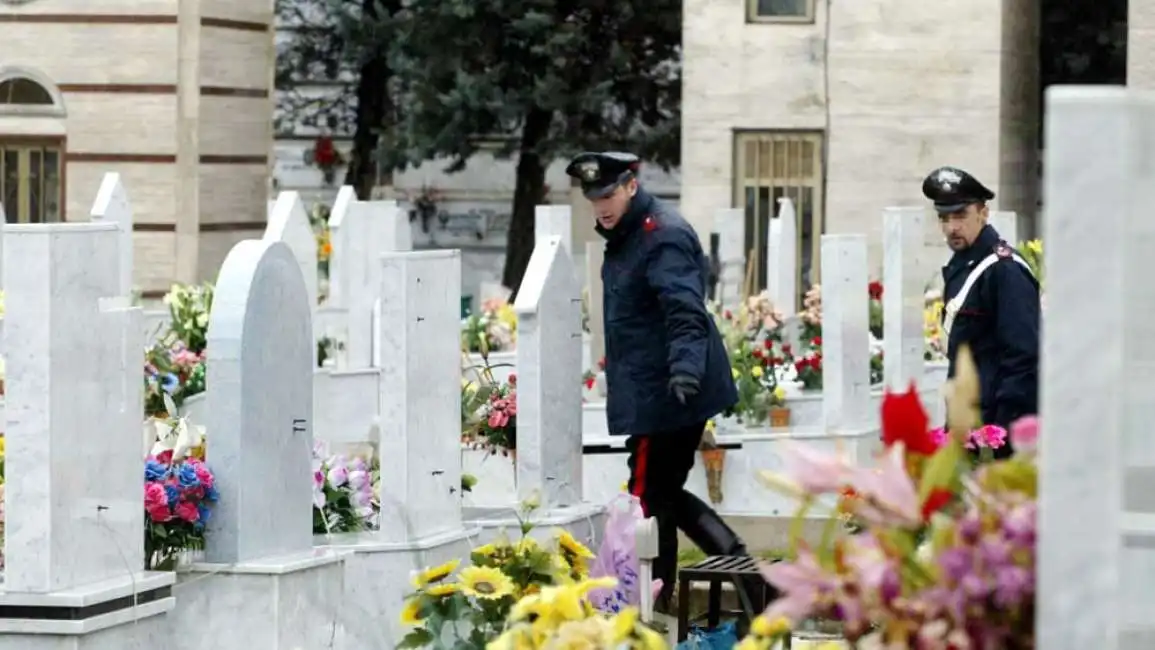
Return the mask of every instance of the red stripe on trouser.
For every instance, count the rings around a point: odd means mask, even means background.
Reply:
[[[642,437],[638,444],[635,461],[634,474],[634,479],[632,495],[638,498],[641,503],[644,516],[648,516],[648,511],[645,496],[645,485],[647,472],[649,437]]]

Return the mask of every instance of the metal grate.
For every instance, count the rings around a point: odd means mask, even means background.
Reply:
[[[695,564],[679,570],[681,576],[688,580],[701,580],[724,579],[734,575],[761,575],[758,566],[759,560],[749,556],[713,556]]]

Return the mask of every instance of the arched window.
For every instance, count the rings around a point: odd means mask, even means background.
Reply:
[[[63,101],[59,92],[51,82],[35,71],[8,68],[0,70],[0,204],[4,219],[10,223],[37,223],[59,221],[62,217],[63,198],[64,144],[62,119],[64,115]],[[4,133],[5,122],[26,118],[38,120],[30,131],[27,126],[17,129],[16,134]],[[45,135],[38,135],[47,124]],[[59,124],[54,130],[51,120]]]
[[[51,93],[41,85],[30,79],[22,77],[15,77],[0,82],[0,104],[9,105],[30,105],[51,106],[55,104]]]

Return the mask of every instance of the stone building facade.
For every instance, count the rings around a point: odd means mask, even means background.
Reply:
[[[997,193],[996,208],[1020,213],[1020,233],[1030,233],[1038,203],[1039,148],[1038,0],[948,0],[930,3],[917,0],[684,0],[684,66],[681,206],[702,232],[709,230],[718,208],[745,207],[747,248],[757,248],[760,260],[765,257],[765,234],[777,197],[790,196],[800,209],[800,279],[816,281],[820,233],[868,233],[874,274],[881,274],[881,210],[888,205],[924,205],[920,182],[933,167],[955,164],[973,173]],[[931,281],[946,251],[936,230],[929,226],[925,246],[944,252],[928,256],[927,281]]]
[[[173,282],[194,282],[213,278],[225,254],[236,241],[259,235],[265,226],[272,147],[272,0],[0,0],[0,197],[10,222],[86,220],[102,174],[111,171],[120,173],[129,193],[136,223],[136,284],[146,297],[157,297]]]

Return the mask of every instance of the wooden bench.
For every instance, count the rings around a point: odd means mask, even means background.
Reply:
[[[705,617],[707,629],[714,629],[719,625],[722,615],[736,616],[748,625],[749,621],[763,611],[776,594],[772,594],[773,588],[764,583],[757,565],[764,560],[746,556],[713,556],[678,571],[678,642],[688,639],[690,624],[704,619],[700,616],[691,619],[689,611],[690,603],[690,589],[692,583],[708,583],[707,611]],[[738,601],[743,606],[741,610],[722,610],[722,585],[727,582],[734,584]],[[744,591],[733,581],[749,576],[763,587],[759,589],[754,602],[745,603]]]

